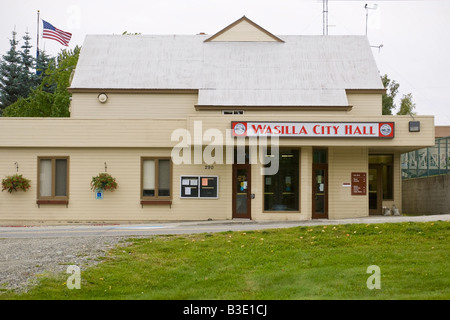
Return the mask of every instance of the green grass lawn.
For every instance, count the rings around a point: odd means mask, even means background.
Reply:
[[[81,288],[69,290],[66,284],[69,273],[43,279],[31,292],[20,295],[8,292],[0,295],[0,299],[175,299],[238,299],[273,299],[277,300],[292,299],[450,299],[450,293],[450,222],[437,221],[424,223],[398,223],[302,227],[274,230],[159,236],[142,239],[130,239],[132,244],[114,249],[98,266],[81,271]],[[367,280],[372,274],[367,272],[367,268],[373,264],[380,268],[381,289],[368,290]]]

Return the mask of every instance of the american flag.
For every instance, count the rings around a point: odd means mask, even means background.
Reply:
[[[42,20],[43,22],[43,36],[41,37],[45,38],[55,40],[65,46],[68,46],[70,40],[72,35],[71,33],[63,31],[57,28],[56,28],[51,24],[44,20]]]

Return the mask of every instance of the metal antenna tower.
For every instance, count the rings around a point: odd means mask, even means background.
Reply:
[[[328,0],[323,0],[323,35],[328,35]]]
[[[366,14],[366,26],[365,33],[367,37],[368,31],[368,18],[369,10],[376,10],[377,8],[377,4],[374,4],[373,7],[369,7],[368,4],[365,4]]]

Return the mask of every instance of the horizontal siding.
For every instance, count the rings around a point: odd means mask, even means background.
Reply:
[[[185,118],[189,115],[200,115],[213,113],[220,116],[222,109],[233,109],[233,106],[224,106],[216,111],[201,111],[200,113],[195,111],[195,106],[198,102],[198,94],[186,94],[180,93],[176,94],[162,93],[107,93],[108,99],[106,103],[101,103],[97,100],[100,89],[98,93],[73,93],[71,104],[71,118],[80,119],[156,119]],[[299,112],[303,116],[321,116],[325,114],[335,116],[381,116],[381,94],[347,94],[348,104],[354,108],[348,111],[320,111],[308,110],[294,111],[284,110],[276,112],[286,116],[298,116]],[[246,114],[251,115],[265,116],[272,115],[277,106],[273,106],[270,110],[246,110]],[[238,105],[235,109],[239,109]]]
[[[231,219],[231,165],[215,165],[213,170],[205,170],[204,165],[181,166],[173,165],[173,202],[171,208],[167,205],[146,205],[142,207],[140,203],[140,165],[141,157],[170,156],[170,149],[93,149],[81,148],[71,149],[67,148],[55,149],[30,149],[17,148],[13,149],[0,149],[0,176],[13,175],[16,171],[15,162],[19,163],[19,173],[31,180],[31,189],[10,194],[5,191],[0,193],[0,221],[64,221],[134,221]],[[67,208],[63,205],[41,205],[39,209],[36,203],[37,195],[37,156],[70,156],[69,181],[69,204]],[[219,198],[203,200],[187,199],[180,199],[180,175],[219,175]],[[118,188],[113,192],[105,191],[103,200],[96,200],[94,193],[90,188],[90,182],[93,176],[105,171],[105,161],[107,165],[107,171],[118,181]]]
[[[301,168],[300,175],[301,192],[300,197],[300,204],[301,212],[303,217],[308,220],[312,218],[312,174],[313,152],[313,147],[302,147],[300,156],[301,156],[300,164]]]
[[[97,93],[75,93],[72,95],[71,110],[71,118],[78,119],[163,119],[178,118],[185,119],[187,115],[195,113],[195,106],[198,100],[198,94],[184,94],[180,93],[174,94],[156,93],[150,94],[140,93],[136,94],[118,93],[107,93],[108,99],[106,103],[100,103],[98,100],[98,95],[101,91]]]
[[[187,220],[228,219],[232,219],[232,166],[223,164],[224,165],[214,165],[214,170],[206,170],[204,165],[192,165],[188,166],[182,165],[174,166],[174,192],[172,209],[173,213],[171,215],[180,217]],[[192,199],[180,198],[180,177],[185,175],[210,175],[219,177],[219,199]]]
[[[17,147],[166,147],[173,146],[177,143],[171,141],[171,135],[174,130],[186,127],[186,120],[120,120],[110,119],[106,120],[82,119],[32,118],[4,118],[0,120],[0,147],[6,146]]]
[[[40,153],[33,149],[16,149],[12,150],[8,149],[0,149],[0,178],[2,179],[10,175],[17,174],[23,174],[24,177],[30,180],[31,188],[25,192],[19,191],[11,194],[6,191],[0,192],[0,219],[21,220],[28,219],[30,208],[32,212],[36,206],[37,178],[37,156]],[[39,215],[33,215],[33,219],[40,219]],[[17,162],[19,167],[17,173],[15,163]],[[51,151],[46,155],[51,155]],[[48,213],[51,217],[52,212]]]
[[[167,119],[154,120],[146,119],[125,120],[111,119],[57,119],[35,118],[0,118],[0,147],[122,147],[173,147],[179,142],[170,140],[174,130],[187,128],[191,134],[192,142],[195,137],[195,125],[201,123],[203,135],[207,129],[215,129],[221,132],[223,141],[230,135],[231,120],[254,121],[273,121],[273,116],[210,116],[187,117],[187,120]],[[410,133],[408,127],[412,117],[406,116],[362,117],[303,116],[291,117],[281,115],[275,120],[280,121],[317,121],[322,122],[345,121],[364,122],[395,121],[395,139],[338,138],[288,138],[280,139],[280,145],[315,146],[326,146],[330,145],[339,146],[367,146],[373,148],[389,148],[404,152],[428,146],[434,146],[434,118],[429,116],[415,116],[415,120],[421,122],[421,131]],[[205,139],[204,144],[210,144]]]
[[[367,195],[351,195],[351,187],[342,187],[343,183],[351,183],[351,172],[368,172],[368,155],[367,148],[356,148],[350,147],[342,148],[330,147],[329,150],[329,211],[329,219],[336,219],[360,217],[368,216],[368,188]]]
[[[206,169],[205,164],[179,165],[173,164],[172,189],[172,206],[164,205],[140,205],[140,184],[141,174],[140,169],[141,157],[168,157],[171,153],[171,148],[0,148],[0,177],[16,173],[16,161],[19,167],[18,173],[31,180],[31,189],[26,192],[20,191],[12,194],[0,191],[0,224],[4,221],[76,221],[80,222],[99,221],[134,221],[232,219],[232,166],[227,164],[214,164],[214,170]],[[329,179],[329,219],[335,219],[368,216],[368,196],[352,196],[350,187],[343,187],[343,183],[351,183],[351,172],[368,172],[368,156],[369,152],[367,147],[338,147],[330,146],[328,163]],[[260,172],[261,164],[252,164],[252,191],[256,196],[252,203],[252,218],[256,220],[311,220],[312,147],[305,146],[300,148],[300,211],[295,213],[279,212],[263,212],[263,177]],[[41,205],[39,209],[36,203],[37,195],[37,160],[38,156],[66,156],[70,157],[69,168],[69,204],[67,209],[64,205]],[[180,197],[180,177],[184,175],[211,175],[219,177],[219,199],[184,199]],[[90,188],[90,182],[93,176],[105,171],[105,161],[107,166],[107,172],[116,178],[119,186],[115,192],[104,192],[104,200],[96,200]],[[399,153],[394,155],[394,202],[383,202],[383,205],[390,206],[394,203],[401,210],[401,190]]]
[[[350,114],[356,116],[382,116],[382,94],[377,94],[361,93],[357,94],[353,93],[348,93],[347,96],[348,104],[353,107]]]
[[[212,40],[212,42],[227,41],[276,41],[275,39],[269,36],[269,35],[258,29],[247,21],[243,20],[243,21],[237,24]]]

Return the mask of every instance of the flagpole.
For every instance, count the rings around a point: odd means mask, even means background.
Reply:
[[[38,59],[39,55],[39,23],[40,25],[39,20],[40,12],[41,11],[37,10],[37,39],[36,56],[36,60]]]

